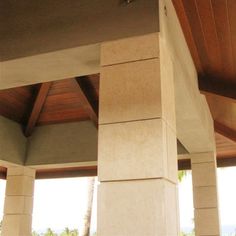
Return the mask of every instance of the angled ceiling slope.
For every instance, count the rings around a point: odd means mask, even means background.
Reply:
[[[33,133],[34,126],[69,122],[88,120],[92,120],[97,127],[98,119],[98,99],[99,77],[98,75],[91,75],[91,76],[67,79],[28,86],[9,89],[0,91],[0,115],[4,116],[21,124],[22,125],[25,136],[29,136]]]

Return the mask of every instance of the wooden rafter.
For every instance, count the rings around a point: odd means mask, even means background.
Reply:
[[[81,77],[83,78],[77,78],[73,80],[75,90],[77,91],[78,97],[81,102],[81,103],[83,107],[86,111],[90,118],[92,120],[96,127],[98,127],[98,112],[95,105],[93,104],[89,95],[88,90],[86,87],[86,77]]]
[[[199,78],[199,88],[203,94],[205,93],[209,93],[211,94],[220,96],[230,100],[234,102],[236,102],[236,85],[234,84],[230,84],[226,83],[223,81],[216,81],[216,80],[213,82],[208,80],[204,78]]]
[[[230,139],[235,142],[236,142],[236,132],[230,128],[220,123],[221,122],[214,121],[214,127],[216,132],[228,138],[229,139]]]
[[[31,135],[36,124],[38,120],[39,116],[44,104],[50,88],[52,83],[50,82],[46,82],[48,83],[41,83],[37,94],[30,114],[28,120],[25,130],[25,136],[27,137]]]
[[[37,170],[36,175],[36,179],[42,179],[55,178],[82,177],[97,176],[97,166],[89,166],[85,167],[74,167],[47,169],[41,169]]]

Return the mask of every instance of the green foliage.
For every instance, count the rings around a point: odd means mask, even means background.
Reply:
[[[79,234],[77,229],[71,230],[69,228],[65,228],[65,229],[60,236],[79,236]]]
[[[62,236],[70,236],[70,231],[68,227],[67,226],[61,235]]]
[[[74,229],[76,230],[72,230],[70,233],[72,234],[69,236],[79,236],[79,234],[78,230]]]
[[[181,232],[180,235],[181,236],[195,236],[195,233],[194,232],[188,233]]]
[[[32,234],[32,236],[41,236],[35,231],[33,231]]]
[[[56,234],[52,229],[48,228],[46,232],[42,234],[40,234],[35,231],[32,232],[32,236],[79,236],[79,233],[77,229],[71,230],[70,230],[67,226],[61,234]]]
[[[180,171],[178,171],[178,179],[180,183],[183,179],[187,174],[188,173],[184,170]],[[184,234],[183,236],[185,236]],[[181,236],[182,236],[182,235],[181,234]],[[187,234],[187,236],[188,236],[188,235]]]
[[[46,232],[43,236],[59,236],[53,232],[49,227]]]

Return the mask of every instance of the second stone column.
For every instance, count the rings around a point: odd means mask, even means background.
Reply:
[[[101,183],[98,192],[98,236],[163,236],[178,235],[179,229],[177,195],[177,159],[173,76],[172,63],[167,50],[158,33],[152,34],[103,43],[101,50],[101,65],[99,127],[98,166],[98,176]]]

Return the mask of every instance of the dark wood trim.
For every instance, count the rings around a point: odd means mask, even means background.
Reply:
[[[226,81],[222,81],[218,80],[217,79],[213,80],[209,78],[199,77],[198,80],[199,84],[199,88],[204,95],[204,92],[210,93],[214,95],[218,95],[224,97],[233,101],[236,102],[236,86],[235,84],[227,83]]]
[[[6,179],[7,172],[7,168],[3,167],[0,167],[0,179],[4,179],[2,180]]]
[[[236,156],[232,157],[217,157],[217,166],[218,168],[225,167],[229,167],[236,166]],[[178,170],[191,170],[191,163],[190,159],[181,159],[183,160],[178,160]]]
[[[97,166],[91,166],[87,167],[75,167],[67,168],[49,169],[37,170],[36,175],[36,179],[44,179],[57,178],[61,178],[80,177],[84,177],[97,176]]]
[[[190,170],[191,168],[191,163],[190,159],[180,159],[182,160],[178,160],[178,170]]]
[[[235,142],[236,142],[236,132],[230,128],[220,123],[221,122],[214,121],[214,126],[215,132],[216,132],[224,136],[229,139],[230,139]]]
[[[217,167],[229,167],[236,166],[236,157],[231,157],[229,158],[218,158],[217,161]]]
[[[61,178],[82,177],[98,176],[97,175],[97,166],[90,166],[88,167],[72,167],[64,168],[44,169],[40,169],[36,171],[36,179],[44,179]],[[236,166],[236,156],[234,157],[225,157],[217,158],[217,167],[227,167]],[[191,163],[190,159],[180,159],[182,160],[178,160],[178,170],[191,170]],[[0,167],[0,179],[6,179],[7,168]]]
[[[39,116],[44,104],[49,91],[52,83],[51,82],[47,82],[47,83],[41,83],[34,103],[30,114],[28,120],[24,133],[26,137],[31,136],[31,135],[36,124],[39,118]]]
[[[91,101],[91,97],[90,99],[88,91],[86,87],[86,81],[85,83],[86,78],[84,77],[80,78],[77,78],[73,79],[74,87],[76,90],[79,98],[81,102],[81,104],[86,111],[90,118],[92,120],[96,127],[98,127],[98,112],[95,107],[93,103]]]

